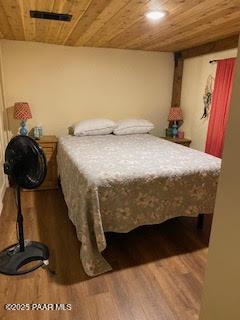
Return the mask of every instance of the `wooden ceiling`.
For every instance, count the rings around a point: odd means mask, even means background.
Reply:
[[[0,0],[0,38],[8,39],[34,41],[75,46],[101,47],[161,51],[179,51],[240,33],[240,0]],[[29,10],[35,10],[73,14],[72,22],[65,22],[35,19],[30,18]],[[161,21],[150,21],[145,16],[146,11],[159,9],[167,10],[170,14]]]

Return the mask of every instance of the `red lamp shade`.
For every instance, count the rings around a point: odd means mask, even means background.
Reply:
[[[178,121],[183,120],[183,113],[181,108],[179,107],[171,107],[169,112],[168,121]]]
[[[32,118],[32,116],[29,104],[25,102],[18,102],[14,104],[14,118],[20,120],[26,120]]]

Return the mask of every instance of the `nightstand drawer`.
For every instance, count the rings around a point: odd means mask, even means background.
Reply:
[[[47,163],[47,175],[43,183],[38,189],[41,190],[46,189],[44,190],[50,189],[54,189],[58,188],[57,166],[56,153],[57,155],[57,138],[54,136],[45,136],[36,142],[38,142],[38,143],[41,147],[45,155]]]
[[[171,142],[182,145],[188,147],[190,147],[191,143],[191,140],[186,138],[177,138],[165,137],[161,137],[164,139]]]
[[[57,143],[45,143],[39,142],[40,147],[43,149],[51,149],[53,152],[55,150],[57,145],[55,144]]]
[[[45,155],[47,163],[48,162],[54,160],[55,160],[56,156],[55,157],[55,153],[54,153],[52,148],[44,148],[43,151]]]

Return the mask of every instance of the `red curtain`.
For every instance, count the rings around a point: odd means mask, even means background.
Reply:
[[[224,140],[224,136],[228,118],[230,105],[230,101],[232,90],[233,79],[235,62],[236,58],[231,58],[218,61],[214,88],[213,95],[212,104],[209,122],[205,152],[215,156],[221,158],[223,149]]]

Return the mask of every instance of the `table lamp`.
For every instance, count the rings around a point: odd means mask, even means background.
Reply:
[[[178,133],[178,125],[177,121],[182,121],[183,119],[183,113],[181,108],[179,107],[171,107],[169,112],[168,121],[173,122],[172,128],[172,132],[174,139],[177,135]]]
[[[20,129],[19,131],[20,135],[28,135],[28,130],[26,126],[26,122],[27,120],[32,118],[32,116],[29,104],[25,102],[18,102],[14,104],[14,118],[20,120],[21,120],[20,125]]]

